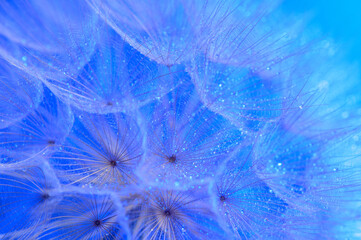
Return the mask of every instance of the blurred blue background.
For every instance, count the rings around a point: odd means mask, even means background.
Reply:
[[[283,6],[288,13],[301,13],[308,12],[312,16],[310,24],[320,28],[324,35],[332,38],[339,44],[341,44],[344,49],[345,56],[352,62],[357,61],[358,65],[361,66],[361,0],[284,0]]]

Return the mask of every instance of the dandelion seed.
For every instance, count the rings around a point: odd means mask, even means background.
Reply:
[[[110,29],[104,28],[105,39],[101,43],[97,44],[93,54],[90,56],[89,60],[81,70],[77,76],[66,76],[60,79],[48,79],[46,83],[49,87],[60,99],[81,110],[101,114],[121,112],[133,112],[141,106],[167,93],[181,81],[182,74],[181,67],[168,67],[160,65],[144,56],[135,50],[125,42]]]
[[[23,156],[13,158],[9,163],[19,162],[31,158],[36,158],[40,156],[49,156],[56,150],[56,146],[60,146],[67,136],[68,135],[73,124],[73,115],[69,107],[58,100],[56,98],[46,87],[44,90],[44,98],[40,105],[30,113],[23,119],[13,124],[7,128],[1,130],[0,135],[0,148],[5,156],[8,153],[9,157],[19,155]],[[22,111],[27,112],[27,108]]]
[[[214,18],[209,26],[213,31],[218,31],[204,47],[207,58],[214,62],[256,70],[263,76],[273,75],[279,73],[288,72],[294,58],[303,53],[305,47],[297,40],[298,34],[301,30],[302,21],[291,16],[286,17],[284,13],[277,8],[281,1],[270,1],[264,0],[248,1],[219,0],[221,1],[209,1],[209,15],[213,14]]]
[[[76,120],[72,131],[60,150],[52,157],[51,161],[59,173],[59,178],[65,183],[78,185],[87,184],[100,187],[104,185],[112,186],[116,188],[126,184],[134,183],[136,180],[134,173],[136,167],[142,155],[142,136],[139,128],[134,120],[123,114],[111,114],[103,115],[82,113],[82,118]]]
[[[223,64],[212,62],[202,57],[192,62],[192,66],[188,70],[194,83],[201,99],[206,106],[213,111],[227,118],[236,126],[251,132],[259,129],[267,122],[274,121],[281,117],[283,112],[290,109],[286,107],[294,100],[287,98],[283,98],[287,81],[278,77],[265,78],[248,68],[240,67],[235,67]],[[222,84],[222,88],[218,87]]]
[[[155,189],[139,196],[141,201],[134,200],[132,211],[128,211],[128,214],[133,233],[133,238],[152,239],[197,239],[206,236],[210,238],[224,239],[222,231],[215,222],[213,213],[208,210],[206,198],[203,194],[194,196],[195,192],[179,191],[165,191]]]
[[[126,239],[126,233],[122,227],[118,222],[118,213],[116,208],[109,196],[85,195],[76,194],[76,195],[65,196],[56,208],[50,220],[50,222],[41,234],[38,239],[95,239]]]
[[[51,215],[53,208],[56,204],[58,199],[58,196],[52,194],[52,190],[54,187],[50,181],[46,177],[41,169],[37,167],[29,167],[23,170],[19,169],[1,169],[0,178],[0,211],[1,215],[0,220],[0,236],[4,239],[27,239],[36,238],[41,230],[45,227]]]
[[[288,205],[283,200],[272,193],[266,183],[261,179],[257,175],[253,168],[251,154],[252,149],[249,147],[237,149],[235,154],[228,160],[219,176],[217,177],[212,189],[213,201],[215,210],[218,214],[218,221],[226,230],[230,230],[235,239],[249,239],[266,238],[281,231],[284,220],[283,217],[284,212],[288,210]]]
[[[266,182],[273,191],[295,210],[294,219],[301,219],[304,223],[310,227],[310,231],[316,234],[323,234],[327,235],[327,232],[320,233],[319,226],[328,225],[328,221],[332,226],[332,208],[347,210],[349,202],[355,201],[357,197],[353,194],[360,186],[359,175],[348,166],[347,167],[348,157],[340,155],[345,146],[344,141],[353,136],[351,132],[345,134],[344,130],[332,132],[327,131],[315,133],[313,138],[303,136],[297,133],[285,131],[281,125],[259,138],[259,142],[256,145],[254,153],[255,170],[258,176]],[[342,168],[342,173],[333,170],[336,166]],[[275,163],[281,160],[282,162],[281,166]],[[323,219],[318,219],[321,214]],[[325,230],[326,226],[320,228]],[[311,217],[307,221],[307,216]],[[292,231],[298,231],[294,228]]]
[[[190,58],[194,52],[193,48],[196,47],[197,35],[193,33],[193,29],[188,20],[186,11],[192,11],[192,8],[188,8],[184,5],[193,5],[191,4],[185,4],[181,1],[175,0],[160,3],[156,1],[140,1],[136,2],[125,0],[119,2],[107,1],[89,0],[88,3],[118,34],[132,46],[143,54],[160,63],[170,66]],[[191,17],[199,18],[197,14]]]
[[[94,32],[95,26],[99,26],[96,15],[92,14],[88,6],[81,1],[75,1],[70,5],[63,1],[32,1],[22,0],[15,2],[6,0],[1,2],[0,7],[0,20],[2,23],[0,45],[0,55],[14,65],[28,73],[45,81],[48,78],[60,79],[64,74],[71,75],[77,73],[77,68],[82,66],[87,62],[87,58],[92,52],[96,41]]]
[[[34,79],[25,73],[17,69],[4,61],[0,59],[0,125],[0,129],[7,127],[13,123],[20,120],[25,117],[34,109],[36,108],[41,101],[43,95],[42,86],[41,82]]]
[[[197,181],[211,176],[230,151],[235,147],[237,142],[247,143],[244,136],[224,118],[210,111],[201,103],[193,86],[189,82],[182,85],[164,97],[159,101],[150,104],[142,109],[145,119],[150,119],[147,129],[147,154],[142,162],[139,175],[145,181],[149,183],[154,183],[156,179],[160,179],[158,184],[173,185],[177,182],[181,182],[180,187],[186,187]]]

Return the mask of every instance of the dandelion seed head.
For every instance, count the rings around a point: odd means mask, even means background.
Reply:
[[[20,0],[16,2],[4,0],[0,4],[0,239],[77,239],[81,240],[114,239],[211,239],[358,239],[361,178],[359,136],[360,102],[358,67],[344,61],[340,52],[343,47],[311,25],[306,14],[297,14],[287,8],[287,1],[251,0],[212,0],[202,1],[180,0],[118,0],[74,0],[71,4],[63,0]]]

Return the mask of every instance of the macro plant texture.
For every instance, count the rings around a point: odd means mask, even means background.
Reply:
[[[51,239],[129,239],[133,240],[250,239],[282,240],[337,239],[361,239],[361,96],[359,92],[361,85],[357,67],[344,59],[342,47],[309,22],[310,14],[288,14],[280,0],[19,0],[1,0],[0,5],[0,239],[42,240]]]

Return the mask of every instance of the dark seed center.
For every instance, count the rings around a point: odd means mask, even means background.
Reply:
[[[113,103],[109,101],[105,104],[108,106],[112,106],[113,104]]]
[[[100,226],[101,222],[101,221],[97,219],[97,220],[94,221],[94,225],[96,226]]]
[[[171,163],[174,163],[176,160],[176,156],[175,155],[170,155],[172,156],[168,157],[168,161]]]
[[[165,217],[166,216],[170,216],[171,215],[171,211],[168,209],[167,208],[164,212]]]
[[[43,193],[41,196],[42,199],[45,200],[49,198],[51,196],[47,193]]]
[[[227,198],[223,195],[222,195],[219,197],[220,201],[225,201],[226,199]]]
[[[55,140],[48,140],[48,145],[54,145],[55,144]]]
[[[111,160],[110,163],[111,166],[114,167],[118,164],[117,163],[115,160]]]

